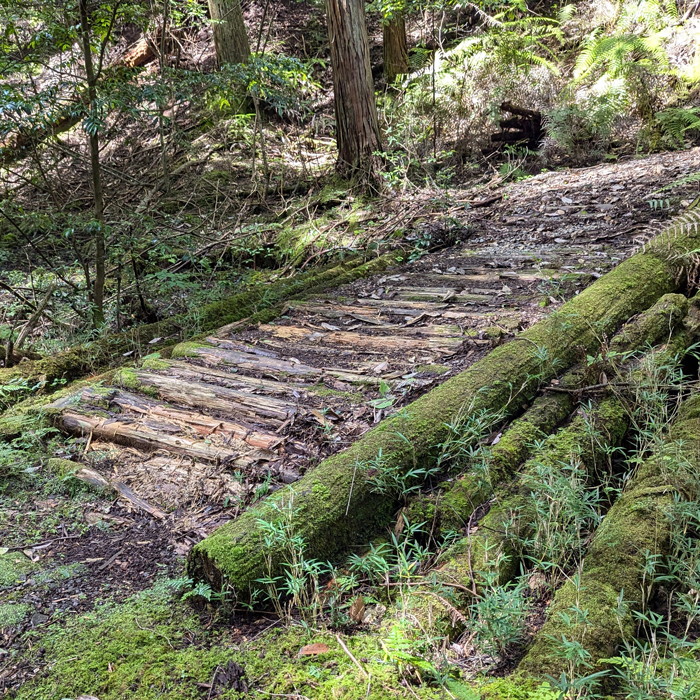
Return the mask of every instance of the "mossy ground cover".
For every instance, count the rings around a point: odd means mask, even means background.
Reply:
[[[363,669],[359,668],[342,645],[336,631],[296,624],[286,627],[277,625],[275,619],[255,614],[223,623],[222,619],[213,620],[210,612],[197,610],[181,600],[176,592],[178,581],[162,579],[153,586],[119,605],[99,604],[89,613],[57,622],[42,635],[40,647],[34,653],[43,670],[18,691],[17,700],[45,700],[93,694],[102,700],[171,698],[195,700],[206,696],[216,670],[236,661],[244,671],[242,679],[249,690],[243,691],[215,684],[216,698],[243,698],[251,695],[357,699],[397,697],[448,698],[444,688],[429,683],[408,685],[401,670],[408,663],[393,657],[382,640],[388,633],[362,632],[339,636],[349,652]],[[303,648],[312,644],[325,645],[318,654],[304,654]]]

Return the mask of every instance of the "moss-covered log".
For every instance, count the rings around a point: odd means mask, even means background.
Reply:
[[[461,529],[468,521],[475,509],[492,496],[494,486],[509,481],[519,466],[529,458],[535,442],[547,436],[569,417],[575,406],[574,394],[591,380],[595,384],[599,379],[586,377],[586,368],[575,368],[560,378],[556,387],[558,393],[547,393],[537,398],[529,408],[504,431],[498,443],[491,448],[488,458],[488,482],[479,474],[468,472],[435,496],[426,496],[410,506],[407,514],[412,521],[422,518],[433,523],[433,533],[438,527],[444,531]],[[638,352],[663,341],[687,321],[689,309],[700,302],[697,296],[691,303],[684,295],[671,293],[663,296],[650,308],[632,319],[617,332],[610,342],[610,349],[616,352]]]
[[[510,479],[515,471],[530,455],[535,442],[549,435],[556,427],[570,416],[574,406],[572,394],[560,393],[537,397],[531,406],[505,429],[498,442],[491,447],[486,458],[488,473],[468,471],[436,493],[420,495],[409,504],[405,512],[410,523],[429,521],[433,533],[461,530],[468,522],[475,510],[489,499],[493,493],[493,485]],[[572,371],[562,379],[562,385],[575,384],[580,372]]]
[[[539,323],[377,426],[347,450],[328,459],[289,489],[276,494],[218,530],[193,548],[187,567],[192,577],[209,579],[216,587],[227,585],[241,595],[256,586],[256,580],[268,573],[268,563],[274,572],[280,571],[285,555],[282,548],[266,552],[260,520],[277,520],[281,503],[292,503],[292,528],[306,540],[308,557],[333,559],[350,546],[368,541],[379,529],[389,523],[396,508],[395,496],[375,493],[365,478],[365,469],[379,459],[381,469],[407,470],[417,463],[428,465],[435,461],[439,447],[447,436],[446,423],[461,411],[483,409],[516,413],[519,405],[532,399],[538,383],[573,365],[579,352],[596,350],[603,335],[611,336],[627,319],[652,305],[661,295],[680,289],[684,278],[678,262],[697,246],[700,235],[687,236],[672,227],[644,251],[631,257]]]
[[[635,633],[635,612],[642,608],[644,568],[649,555],[662,555],[668,552],[672,525],[667,511],[676,498],[698,500],[696,473],[700,470],[700,395],[695,395],[683,404],[662,450],[644,463],[598,528],[584,562],[578,590],[573,581],[567,582],[558,592],[548,611],[547,620],[518,668],[518,673],[540,677],[550,674],[558,677],[566,667],[566,663],[556,651],[560,639],[578,640],[590,655],[592,663],[599,667],[599,659],[610,658],[624,639],[631,640]],[[572,627],[563,619],[576,606],[586,613],[586,622]]]
[[[662,297],[649,309],[625,324],[610,342],[610,349],[617,352],[636,350],[642,348],[646,344],[651,345],[671,337],[674,331],[687,315],[689,307],[689,300],[683,294],[667,294]]]
[[[464,538],[448,551],[438,572],[439,580],[468,588],[475,582],[478,586],[482,574],[498,566],[499,582],[504,583],[514,577],[519,567],[520,545],[531,537],[536,517],[531,496],[533,480],[542,466],[560,470],[561,465],[577,462],[588,472],[592,480],[596,479],[595,473],[607,460],[608,449],[621,443],[629,424],[629,416],[619,400],[612,396],[603,399],[598,407],[577,413],[570,424],[548,438],[542,447],[526,462],[514,483],[499,490],[489,511],[479,523],[478,531]]]
[[[395,259],[394,254],[388,254],[364,263],[358,259],[288,279],[256,284],[246,291],[202,308],[197,332],[206,333],[230,323],[250,317],[252,322],[268,322],[277,316],[284,301],[300,295],[318,293],[326,289],[338,286],[386,269]],[[118,334],[110,334],[96,341],[75,347],[39,361],[23,363],[13,368],[0,369],[0,385],[17,378],[45,382],[45,387],[50,388],[55,380],[74,379],[95,372],[98,368],[123,361],[124,352],[158,349],[158,344],[149,345],[154,339],[176,337],[183,341],[188,321],[185,316],[176,316],[159,322],[134,328]]]

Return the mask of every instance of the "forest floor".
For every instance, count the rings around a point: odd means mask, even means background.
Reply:
[[[581,169],[545,173],[483,194],[479,202],[451,208],[459,240],[434,252],[416,251],[406,263],[319,296],[290,300],[277,321],[254,328],[242,322],[195,343],[181,343],[167,357],[154,354],[110,380],[67,391],[52,404],[62,434],[45,434],[42,445],[17,445],[17,459],[28,459],[32,471],[0,493],[0,690],[9,697],[50,698],[90,692],[104,700],[120,697],[226,697],[245,688],[265,688],[264,653],[265,631],[282,623],[268,611],[222,616],[210,609],[172,602],[161,581],[182,578],[184,557],[196,542],[267,494],[299,478],[324,457],[346,447],[381,420],[539,320],[638,249],[653,233],[653,223],[668,218],[670,209],[649,204],[658,189],[700,169],[700,148]],[[168,618],[167,646],[160,639],[159,653],[184,655],[180,661],[162,662],[157,683],[146,684],[129,654],[150,654],[146,641],[102,664],[79,644],[98,644],[97,633],[121,635],[119,624],[154,641],[161,617]],[[242,670],[232,659],[254,652],[261,668]],[[675,192],[689,202],[697,195],[697,182]],[[102,491],[87,488],[85,478],[104,482]],[[72,642],[56,642],[66,625]],[[137,613],[147,599],[159,609]],[[391,695],[416,694],[394,686]],[[286,639],[283,644],[302,646],[300,638]]]

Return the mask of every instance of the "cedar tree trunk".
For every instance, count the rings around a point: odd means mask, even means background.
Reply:
[[[409,68],[406,35],[405,21],[403,13],[397,12],[383,22],[383,49],[384,67],[386,78],[389,83],[393,83],[399,75],[408,73]]]
[[[244,63],[250,55],[250,47],[239,0],[207,0],[214,31],[214,38],[217,60],[220,66],[227,63]]]
[[[363,0],[327,0],[328,27],[333,75],[337,141],[339,155],[337,167],[341,174],[348,177],[356,177],[367,183],[377,182],[380,160],[375,154],[381,147],[381,143],[369,53],[369,46]]]
[[[105,323],[104,310],[105,257],[104,216],[104,204],[101,177],[99,154],[99,143],[98,134],[93,123],[89,136],[92,181],[94,200],[94,213],[96,224],[94,233],[95,247],[95,276],[93,290],[93,326],[98,327]],[[90,112],[94,115],[97,106],[96,101],[96,93],[97,75],[93,66],[90,39],[90,30],[87,5],[87,0],[80,0],[79,4],[80,20],[80,30],[90,105]]]

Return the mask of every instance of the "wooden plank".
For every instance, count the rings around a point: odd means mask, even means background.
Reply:
[[[255,448],[269,452],[280,446],[284,442],[285,438],[275,434],[262,432],[242,423],[214,418],[200,413],[184,410],[135,395],[129,392],[119,391],[111,401],[125,410],[160,417],[190,426],[205,437],[216,434],[221,435],[228,439],[234,439],[242,441]],[[270,452],[267,458],[275,454]]]
[[[354,332],[340,331],[320,332],[293,326],[280,326],[262,325],[261,330],[275,336],[286,340],[319,343],[326,345],[346,345],[358,349],[380,352],[388,349],[401,350],[433,350],[454,351],[461,346],[464,339],[460,337],[440,336],[435,337],[428,334],[424,338],[395,335],[389,336],[373,336]]]
[[[142,386],[155,388],[162,399],[176,404],[204,408],[222,412],[228,415],[244,413],[250,416],[262,417],[274,421],[283,422],[296,413],[296,408],[285,401],[278,398],[241,391],[202,382],[184,381],[178,378],[136,369],[135,374],[138,381]]]
[[[85,414],[69,409],[65,409],[58,417],[59,426],[65,431],[79,435],[90,435],[119,444],[133,446],[147,452],[152,452],[163,449],[169,452],[183,455],[206,461],[217,462],[236,459],[237,455],[234,451],[213,445],[201,440],[195,440],[177,435],[163,434],[134,422],[125,422],[114,418]]]
[[[356,300],[353,305],[339,304],[299,303],[290,308],[308,313],[315,313],[330,318],[337,318],[359,314],[369,317],[380,318],[387,315],[414,316],[423,311],[437,311],[448,308],[448,304],[431,302],[401,302],[400,306],[394,301],[387,299],[372,299],[367,298]]]
[[[292,383],[244,375],[236,372],[228,372],[198,365],[178,360],[167,360],[168,366],[167,375],[175,377],[179,377],[187,381],[196,381],[209,383],[214,382],[222,384],[230,388],[249,388],[280,394],[287,394],[304,390],[312,390],[312,385],[296,381]]]
[[[293,375],[299,375],[311,377],[320,377],[320,370],[301,363],[295,363],[291,361],[265,357],[254,356],[244,353],[219,347],[199,347],[194,350],[197,357],[209,365],[233,365],[240,368],[252,371],[281,373]]]

